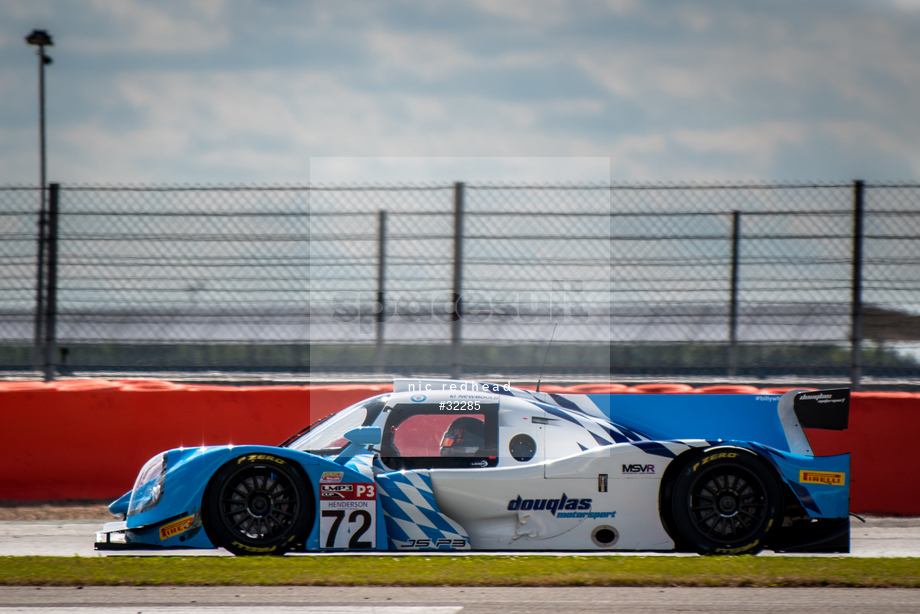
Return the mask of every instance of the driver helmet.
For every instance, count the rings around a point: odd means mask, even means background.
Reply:
[[[479,456],[484,446],[484,425],[483,421],[470,417],[462,417],[453,421],[442,437],[440,445],[440,453],[441,457],[452,456]]]

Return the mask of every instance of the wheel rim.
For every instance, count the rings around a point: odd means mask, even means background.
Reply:
[[[695,528],[706,538],[725,544],[735,544],[749,539],[759,531],[768,515],[766,489],[760,479],[752,473],[736,465],[714,469],[699,476],[692,486],[689,501],[691,519]]]
[[[270,541],[284,534],[296,520],[300,505],[298,493],[289,477],[271,467],[257,466],[242,468],[229,477],[221,493],[221,519],[225,526],[236,535],[251,541],[263,542]]]

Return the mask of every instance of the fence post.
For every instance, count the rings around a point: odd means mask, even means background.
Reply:
[[[740,246],[740,231],[741,215],[740,211],[734,210],[732,216],[732,241],[731,264],[730,297],[729,336],[728,375],[733,378],[737,373],[737,364],[738,360],[737,349],[738,293],[738,282]]]
[[[33,365],[37,370],[43,366],[44,358],[43,354],[44,338],[45,299],[45,280],[44,276],[47,233],[46,190],[44,184],[41,189],[41,198],[38,225],[37,250],[36,291],[36,302],[34,324],[34,342]]]
[[[859,389],[861,374],[862,315],[862,284],[864,201],[864,181],[856,180],[853,187],[854,206],[852,280],[851,337],[851,358],[850,373],[851,387],[854,391]]]
[[[452,297],[454,304],[454,312],[451,319],[451,377],[458,380],[462,374],[462,324],[461,315],[463,244],[464,200],[465,184],[457,181],[454,185],[454,213],[453,262],[453,278]]]
[[[59,184],[51,183],[49,187],[47,248],[48,256],[48,266],[45,320],[44,329],[44,381],[53,381],[55,377],[54,368],[54,360],[56,348],[56,306],[57,266],[58,218]]]
[[[385,271],[386,249],[385,243],[386,237],[386,228],[387,212],[381,209],[378,213],[378,244],[377,289],[376,300],[378,304],[379,311],[376,315],[376,332],[375,355],[374,360],[376,373],[380,374],[385,372],[384,351],[385,296]]]

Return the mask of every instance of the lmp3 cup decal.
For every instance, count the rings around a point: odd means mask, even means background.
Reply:
[[[331,498],[346,499],[346,493],[352,493],[354,489],[354,484],[320,484],[320,498]]]
[[[320,493],[320,498],[347,499],[376,499],[376,486],[373,484],[367,484],[359,483],[355,484],[349,483],[339,483],[337,484],[321,484]]]

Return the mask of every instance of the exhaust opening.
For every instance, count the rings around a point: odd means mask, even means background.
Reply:
[[[613,526],[607,525],[599,525],[592,531],[591,538],[597,547],[608,548],[616,544],[619,538],[619,533]]]

